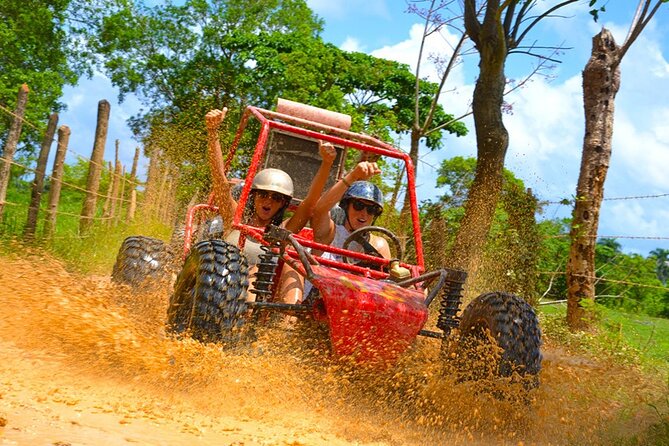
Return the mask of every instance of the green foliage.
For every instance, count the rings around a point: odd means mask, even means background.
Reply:
[[[666,286],[669,279],[669,249],[658,248],[650,252],[650,255],[655,258],[656,262],[656,266],[657,276],[661,283]]]
[[[0,4],[0,79],[0,105],[12,111],[15,109],[18,90],[21,84],[26,83],[30,89],[25,119],[36,127],[23,124],[22,139],[26,144],[19,148],[29,153],[34,153],[37,142],[41,142],[42,133],[46,126],[45,120],[51,113],[61,111],[65,106],[59,102],[64,85],[74,85],[85,70],[81,55],[73,51],[73,40],[67,32],[67,10],[70,5],[70,0],[52,0],[48,2],[33,0],[3,0]],[[0,145],[4,144],[12,117],[5,111],[0,111]]]
[[[596,305],[594,310],[598,321],[593,332],[572,332],[566,324],[566,304],[557,305],[544,305],[539,307],[539,315],[543,334],[548,343],[561,345],[573,351],[592,355],[600,358],[605,357],[613,359],[617,362],[632,365],[643,365],[649,368],[659,367],[669,372],[669,364],[666,360],[669,356],[669,319],[649,317],[610,309],[602,305]]]
[[[654,257],[645,258],[637,254],[625,254],[620,251],[620,245],[612,240],[602,239],[596,246],[596,255],[597,275],[604,279],[597,282],[595,288],[597,301],[609,307],[631,312],[643,313],[652,316],[669,317],[669,288],[664,287],[657,276],[657,263]]]
[[[180,192],[183,197],[193,195],[195,186],[206,187],[208,174],[203,116],[209,109],[227,106],[229,110],[222,134],[222,147],[229,146],[237,123],[247,104],[271,109],[279,97],[349,114],[353,121],[352,130],[373,134],[389,142],[393,134],[409,132],[413,121],[415,78],[406,65],[358,53],[347,53],[320,39],[323,23],[308,7],[304,0],[272,0],[186,1],[182,5],[166,4],[150,8],[137,4],[110,1],[110,5],[98,0],[97,24],[89,30],[88,42],[101,56],[100,62],[123,96],[136,93],[146,106],[146,111],[132,119],[133,130],[143,139],[148,152],[159,151],[182,170],[181,183],[190,190]],[[233,171],[244,172],[254,140],[246,134],[240,143]],[[426,112],[437,85],[421,80],[419,100],[422,114]],[[441,146],[441,132],[433,132],[424,140],[430,148]],[[448,123],[452,118],[439,106],[434,117],[436,124]],[[467,130],[461,122],[445,126],[445,131],[463,135]]]
[[[536,268],[541,240],[535,220],[535,216],[538,206],[536,198],[513,173],[505,169],[503,176],[503,190],[495,214],[488,240],[484,250],[483,262],[475,279],[474,288],[480,290],[503,290],[519,294],[532,303],[536,300]],[[446,255],[464,215],[464,205],[475,174],[476,162],[474,158],[455,157],[443,161],[438,172],[437,186],[447,188],[446,193],[438,198],[437,202],[424,202],[421,208],[422,218],[426,234],[424,242],[429,265],[436,267],[445,264]]]

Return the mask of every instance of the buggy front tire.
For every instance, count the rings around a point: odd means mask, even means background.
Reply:
[[[205,240],[194,245],[186,259],[182,269],[177,278],[173,295],[171,296],[167,312],[167,329],[177,334],[188,332],[193,338],[202,342],[221,342],[233,344],[240,340],[242,328],[247,311],[246,296],[248,285],[248,265],[245,257],[236,246],[220,240]]]
[[[460,319],[460,346],[469,357],[468,371],[471,377],[478,378],[486,374],[504,377],[509,377],[515,374],[529,378],[529,386],[536,386],[538,382],[538,374],[541,368],[541,333],[536,313],[528,303],[516,295],[503,292],[491,292],[479,296],[466,307]]]

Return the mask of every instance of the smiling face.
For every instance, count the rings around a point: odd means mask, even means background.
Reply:
[[[254,190],[254,198],[255,224],[259,226],[264,226],[270,223],[272,219],[281,208],[286,204],[287,198],[285,195],[275,192],[260,190]]]
[[[348,230],[353,231],[366,226],[370,226],[378,215],[380,215],[382,209],[375,203],[371,201],[360,199],[352,199],[347,206],[347,214],[346,225]]]

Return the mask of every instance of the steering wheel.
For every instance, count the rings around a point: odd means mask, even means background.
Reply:
[[[394,233],[387,229],[379,226],[365,226],[354,231],[346,238],[342,246],[342,249],[347,249],[352,242],[357,242],[362,246],[365,254],[381,258],[384,258],[378,251],[364,236],[369,233],[376,232],[383,234],[391,241],[397,258],[401,260],[403,257],[403,253],[399,239]],[[344,256],[344,261],[349,264],[353,264],[357,260],[347,256]],[[362,267],[361,263],[368,263],[363,261],[357,264]]]

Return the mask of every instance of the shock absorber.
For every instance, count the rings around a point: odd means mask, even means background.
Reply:
[[[444,336],[448,336],[453,328],[457,328],[459,325],[459,319],[457,315],[462,302],[462,293],[464,282],[464,277],[463,280],[455,280],[449,281],[443,292],[440,302],[440,307],[438,313],[438,317],[436,325],[444,332]]]
[[[252,285],[254,287],[250,291],[256,295],[256,301],[263,302],[270,300],[272,292],[272,288],[278,265],[278,259],[280,255],[280,252],[272,246],[263,245],[259,248],[264,252],[258,256],[260,260],[257,266],[257,271],[255,275],[255,280]]]

